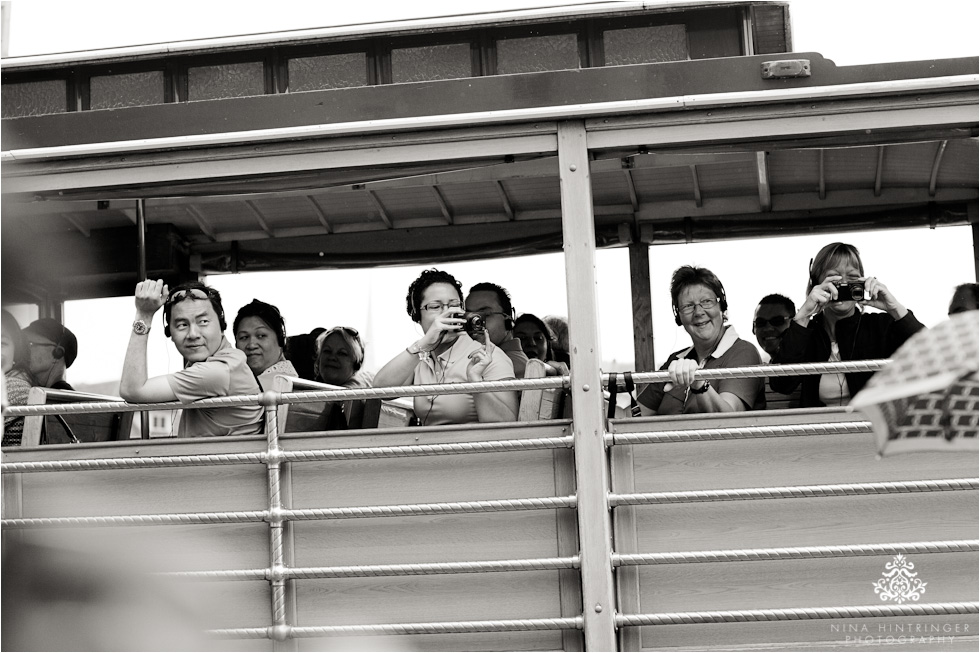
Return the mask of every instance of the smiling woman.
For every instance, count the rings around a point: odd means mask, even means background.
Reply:
[[[638,397],[642,413],[664,415],[685,413],[728,412],[765,409],[765,398],[762,380],[758,378],[724,379],[716,381],[716,388],[707,380],[695,377],[697,370],[756,365],[762,362],[755,346],[739,338],[733,327],[727,323],[728,302],[724,288],[717,276],[706,268],[683,266],[674,271],[671,282],[672,305],[676,323],[687,331],[693,342],[693,346],[672,354],[661,368],[670,374],[670,382],[649,385]]]

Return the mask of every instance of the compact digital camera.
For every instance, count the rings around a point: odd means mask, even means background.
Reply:
[[[863,301],[868,299],[863,281],[854,281],[850,282],[844,281],[840,281],[833,284],[837,289],[838,295],[836,302],[849,301]]]
[[[480,343],[485,344],[486,324],[482,315],[474,312],[466,312],[463,316],[464,322],[462,328],[470,337]]]

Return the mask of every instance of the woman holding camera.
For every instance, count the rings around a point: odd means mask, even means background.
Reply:
[[[906,340],[923,326],[883,283],[873,276],[866,276],[859,252],[853,245],[835,242],[821,249],[811,263],[806,299],[783,336],[779,352],[773,362],[783,364],[844,361],[887,358],[893,354]],[[843,374],[829,374],[800,377],[771,377],[769,386],[775,391],[789,395],[802,382],[801,407],[841,406],[847,404],[852,396],[862,389],[873,374],[867,371]],[[865,312],[866,307],[878,309],[881,313]]]
[[[761,378],[734,378],[709,381],[698,377],[697,370],[759,365],[761,358],[756,347],[738,336],[733,327],[727,324],[727,298],[723,287],[717,276],[706,268],[683,266],[673,272],[670,287],[673,311],[677,325],[682,326],[692,339],[693,346],[672,354],[661,368],[669,373],[670,382],[649,384],[637,397],[643,415],[668,415],[688,413],[731,412],[765,409],[764,385]]]
[[[384,366],[375,376],[374,387],[491,381],[515,378],[513,365],[507,355],[482,334],[485,345],[473,339],[464,329],[472,315],[466,315],[462,307],[462,286],[450,273],[430,268],[422,272],[409,288],[406,300],[407,311],[412,320],[420,324],[423,335]],[[518,413],[519,393],[511,391],[488,393],[414,396],[414,410],[422,425],[515,421]]]

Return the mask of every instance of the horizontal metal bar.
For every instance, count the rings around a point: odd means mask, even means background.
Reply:
[[[271,639],[308,638],[359,635],[401,635],[523,631],[565,630],[567,629],[582,630],[584,621],[580,615],[575,617],[476,621],[422,622],[341,626],[289,626],[276,630],[271,627],[265,628],[243,628],[211,630],[206,633],[220,639]]]
[[[4,410],[4,416],[20,416],[62,414],[78,414],[112,412],[132,412],[161,409],[193,409],[256,404],[274,405],[306,403],[317,401],[344,401],[352,399],[365,399],[455,394],[468,394],[480,392],[515,391],[568,387],[570,376],[555,376],[543,378],[419,385],[286,393],[266,392],[259,395],[246,395],[208,398],[185,404],[177,402],[166,402],[142,404],[131,404],[123,401],[113,402],[85,402],[20,406],[13,406]]]
[[[934,480],[878,482],[800,486],[766,487],[710,490],[621,494],[608,494],[609,506],[665,504],[772,499],[816,498],[949,491],[978,490],[979,478],[955,478]]]
[[[0,523],[4,528],[39,528],[149,525],[172,525],[255,522],[266,521],[303,521],[444,514],[457,514],[574,508],[576,504],[576,497],[571,495],[563,497],[524,498],[460,502],[391,505],[352,507],[217,512],[205,513],[173,513],[169,514],[3,519]]]
[[[938,91],[977,87],[980,75],[971,74],[942,77],[775,89],[675,96],[659,98],[499,110],[300,126],[210,134],[201,134],[100,143],[8,150],[0,153],[0,161],[6,163],[16,161],[37,161],[62,157],[107,155],[164,149],[217,146],[268,141],[322,138],[335,136],[411,130],[419,130],[526,121],[581,119],[612,114],[643,113],[654,111],[696,109],[730,105],[834,99],[843,97]]]
[[[779,609],[743,610],[639,614],[616,614],[616,627],[745,622],[759,622],[854,618],[973,614],[978,614],[979,602],[949,602],[945,603],[919,603]]]
[[[279,576],[284,579],[311,579],[426,575],[554,570],[579,568],[580,560],[578,556],[528,559],[397,564],[381,565],[356,565],[325,567],[288,567],[281,570]],[[216,580],[269,580],[273,575],[271,569],[243,569],[234,570],[167,572],[160,575],[181,579],[207,581]]]
[[[606,446],[701,441],[717,441],[741,439],[826,435],[839,434],[860,434],[872,432],[871,421],[856,421],[854,422],[835,422],[804,424],[738,427],[705,429],[633,432],[627,433],[607,433],[604,437]]]
[[[892,362],[889,358],[888,359],[849,361],[774,365],[776,364],[726,368],[700,369],[695,372],[696,378],[709,380],[739,378],[749,378],[779,376],[803,376],[833,373],[877,372]],[[664,382],[669,381],[669,373],[665,371],[655,372],[632,372],[633,383],[640,384]],[[607,386],[612,374],[602,375],[602,383]],[[622,383],[622,373],[617,375]]]
[[[319,520],[388,517],[443,514],[455,514],[533,510],[541,510],[576,507],[576,497],[572,495],[563,497],[547,497],[458,502],[354,507],[303,509],[282,510],[282,518],[290,520]]]
[[[834,558],[883,555],[974,552],[980,550],[980,540],[949,540],[943,541],[902,542],[873,544],[737,549],[631,554],[612,553],[613,566],[626,566],[726,562],[742,562]]]
[[[33,461],[0,464],[0,469],[4,473],[18,473],[130,469],[251,464],[265,464],[269,458],[267,452],[252,452],[250,453],[181,455],[115,458],[104,458],[76,460]]]
[[[282,462],[301,462],[426,456],[568,448],[572,446],[574,436],[559,437],[400,446],[290,451],[281,451],[275,456]],[[82,460],[35,461],[0,464],[0,470],[5,473],[18,473],[178,467],[266,463],[271,457],[265,452],[228,454],[200,454],[194,455],[87,459]]]

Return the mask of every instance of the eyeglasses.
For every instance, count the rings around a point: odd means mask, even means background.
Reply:
[[[718,303],[718,298],[712,299],[703,299],[696,303],[685,304],[678,307],[678,312],[683,315],[689,315],[693,313],[695,309],[695,306],[700,306],[702,309],[707,310],[715,307]]]
[[[462,307],[461,301],[457,300],[452,300],[448,302],[435,301],[427,303],[421,306],[422,309],[429,312],[440,312],[447,308],[457,309]]]
[[[502,311],[496,311],[487,309],[480,311],[474,311],[486,320],[493,315],[500,315],[508,318],[508,314]]]
[[[757,318],[754,322],[755,328],[760,329],[768,325],[777,328],[782,327],[788,320],[788,318],[784,316],[777,316],[769,319],[763,318]]]

